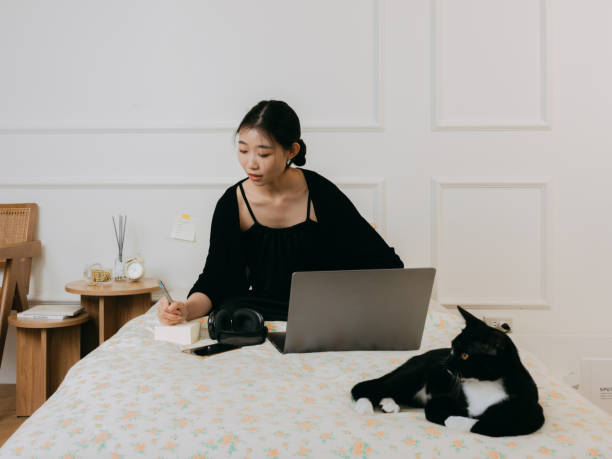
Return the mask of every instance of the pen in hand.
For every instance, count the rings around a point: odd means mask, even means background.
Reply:
[[[163,294],[167,300],[169,304],[168,312],[172,312],[172,303],[174,302],[163,282],[160,279],[159,284]],[[186,322],[186,320],[181,313],[181,318],[180,323],[182,323]]]

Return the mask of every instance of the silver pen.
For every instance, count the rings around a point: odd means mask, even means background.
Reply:
[[[163,282],[160,279],[159,284],[163,294],[166,298],[170,306],[173,302],[173,300]],[[180,322],[182,323],[186,322],[186,318],[182,317],[182,313]]]
[[[172,304],[173,300],[170,295],[167,289],[162,281],[160,279],[159,284],[163,294],[166,298],[168,300],[169,304]]]

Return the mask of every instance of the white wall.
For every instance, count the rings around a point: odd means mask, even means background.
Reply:
[[[397,250],[407,266],[437,266],[436,298],[442,303],[472,305],[481,314],[513,317],[516,337],[563,375],[577,368],[580,355],[611,356],[612,280],[611,195],[606,186],[611,168],[612,131],[608,127],[612,93],[610,2],[554,0],[400,0],[176,2],[36,2],[5,0],[0,5],[0,202],[38,202],[41,207],[38,234],[45,249],[34,267],[30,299],[75,301],[62,287],[80,275],[85,264],[97,260],[110,264],[115,254],[110,215],[122,211],[128,215],[126,253],[139,253],[145,258],[149,274],[163,278],[177,296],[185,293],[203,266],[212,209],[223,189],[241,177],[231,133],[247,110],[261,99],[285,99],[300,115],[308,150],[306,166],[336,181]],[[173,218],[184,211],[197,217],[198,240],[195,244],[168,239]],[[0,382],[14,381],[14,343],[9,343],[0,373]]]

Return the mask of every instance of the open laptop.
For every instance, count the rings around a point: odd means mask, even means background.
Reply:
[[[360,350],[414,350],[419,349],[435,274],[435,268],[414,268],[410,269],[387,269],[295,272],[292,276],[286,332],[273,332],[268,334],[268,338],[281,353]]]

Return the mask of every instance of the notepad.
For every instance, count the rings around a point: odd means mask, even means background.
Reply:
[[[172,227],[171,238],[183,240],[193,242],[195,242],[196,238],[196,227],[194,222],[189,214],[183,214],[178,218],[176,219]]]
[[[58,320],[74,316],[84,309],[81,305],[71,305],[53,304],[51,305],[40,305],[34,306],[24,311],[18,313],[17,316],[20,319],[26,318],[41,319],[56,319]]]
[[[154,339],[156,340],[172,342],[182,345],[186,345],[191,344],[199,340],[200,328],[201,321],[206,319],[198,318],[188,322],[176,325],[158,325],[154,327]]]

